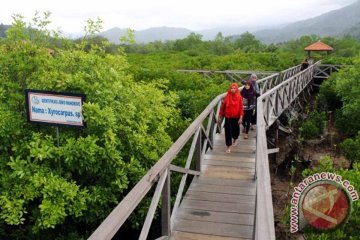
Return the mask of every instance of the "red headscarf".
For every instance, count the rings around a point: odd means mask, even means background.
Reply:
[[[225,97],[220,110],[220,116],[224,116],[224,114],[226,118],[238,118],[243,115],[243,109],[242,98],[239,91],[238,86],[236,83],[231,83],[227,94]],[[236,89],[235,93],[232,93],[231,88],[233,87],[237,88]]]

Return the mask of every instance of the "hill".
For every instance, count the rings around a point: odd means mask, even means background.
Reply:
[[[135,38],[137,43],[146,43],[154,41],[158,41],[173,40],[180,39],[184,38],[189,35],[192,31],[188,29],[183,28],[161,27],[156,27],[143,30],[139,31],[135,31]],[[127,33],[127,30],[116,27],[100,33],[100,35],[108,39],[110,42],[118,44],[119,42],[119,38]]]
[[[8,25],[0,24],[0,38],[3,37],[5,37],[6,31],[6,30],[12,26]]]
[[[360,24],[360,1],[356,2],[343,8],[329,12],[313,18],[293,23],[282,28],[278,29],[268,29],[260,31],[255,32],[254,35],[260,40],[266,43],[282,42],[297,38],[303,35],[309,35],[313,34],[321,36],[339,36],[350,33],[351,35],[351,29],[358,28]]]
[[[181,39],[186,37],[192,32],[203,35],[203,40],[213,40],[217,33],[222,32],[224,36],[232,36],[232,39],[236,39],[241,34],[247,31],[252,32],[256,37],[258,39],[267,44],[271,43],[282,42],[297,38],[303,35],[335,36],[351,35],[355,37],[359,38],[360,14],[360,0],[354,3],[343,8],[332,11],[313,18],[293,23],[288,25],[275,28],[267,28],[263,27],[264,30],[257,30],[262,27],[223,27],[198,31],[194,31],[184,28],[162,27],[155,27],[139,31],[135,31],[135,38],[137,43],[147,43],[153,41],[160,41]],[[109,39],[113,43],[119,43],[119,38],[126,33],[126,29],[113,28],[99,34]]]

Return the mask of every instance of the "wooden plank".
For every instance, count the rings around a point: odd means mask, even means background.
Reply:
[[[186,196],[187,199],[197,200],[204,201],[210,201],[227,202],[250,203],[254,203],[255,201],[255,196],[253,195],[245,195],[229,194],[219,193],[207,192],[203,192],[188,190]]]
[[[193,183],[199,183],[211,185],[224,185],[228,186],[249,187],[255,187],[256,185],[255,181],[245,181],[241,180],[223,179],[219,179],[205,178],[201,177],[199,178],[195,178],[193,179]]]
[[[256,136],[256,131],[252,130],[251,129],[248,133],[248,136],[251,138],[246,139],[242,138],[244,137],[244,133],[241,132],[238,138],[238,141],[246,143],[244,142],[251,142],[256,140],[252,138]],[[215,137],[216,140],[225,140],[225,134],[223,133],[219,134],[218,133]]]
[[[248,135],[249,137],[248,139],[244,139],[244,133],[240,134],[237,140],[237,142],[242,144],[243,145],[247,145],[256,141],[256,139],[252,137],[254,133]],[[218,143],[222,143],[225,144],[225,135],[223,134],[216,134],[214,137],[214,142]],[[255,133],[254,137],[256,135]]]
[[[194,209],[184,209],[178,214],[177,219],[200,221],[210,222],[225,223],[243,225],[253,226],[254,222],[254,216],[255,215],[251,214],[227,213],[214,211],[192,210]]]
[[[254,142],[251,138],[249,141],[245,140],[237,140],[237,145],[232,147],[247,148],[256,148],[256,139],[254,139]],[[218,146],[218,147],[227,145],[225,144],[225,139],[220,139],[222,140],[214,140],[214,146]]]
[[[170,240],[247,240],[247,238],[236,238],[230,237],[218,236],[203,234],[192,233],[186,232],[182,232],[174,231],[172,236],[171,236]]]
[[[255,153],[243,152],[232,152],[230,153],[225,155],[228,156],[234,156],[242,158],[255,158]],[[217,155],[224,156],[225,152],[225,148],[226,149],[224,146],[223,151],[211,151],[206,153],[206,155]],[[230,150],[232,151],[232,149]]]
[[[188,199],[185,198],[181,204],[181,208],[188,209],[194,209],[211,211],[226,212],[244,213],[249,214],[254,214],[255,208],[255,203],[235,203],[217,202],[203,201]]]
[[[254,169],[255,167],[255,163],[251,163],[235,161],[227,161],[209,160],[204,160],[203,163],[203,165],[220,166],[238,167],[239,168],[247,168]]]
[[[251,157],[240,157],[236,156],[233,154],[220,155],[212,154],[206,154],[204,158],[206,160],[210,160],[227,161],[233,161],[237,162],[241,161],[242,162],[255,163],[255,156]]]
[[[255,188],[253,187],[242,187],[228,186],[210,185],[204,184],[192,183],[189,188],[189,190],[196,191],[206,192],[225,193],[232,194],[251,195],[255,195]]]
[[[252,145],[256,145],[256,139],[251,138],[245,139],[242,138],[244,137],[240,137],[237,141],[239,146],[245,146]],[[221,145],[225,145],[226,141],[225,143],[225,137],[219,137],[217,134],[214,139],[214,145],[218,145],[221,144]]]
[[[247,148],[252,149],[256,149],[256,143],[254,142],[239,142],[238,141],[237,146],[232,146],[232,148],[236,148],[237,147],[246,149]],[[212,146],[217,147],[226,147],[226,145],[225,140],[214,140],[214,145]]]
[[[218,178],[229,179],[248,180],[253,180],[254,178],[254,173],[241,172],[233,171],[229,171],[216,170],[212,171],[207,171],[202,174],[203,177],[210,178]]]
[[[175,231],[180,231],[196,233],[212,235],[221,236],[231,237],[235,237],[252,238],[253,232],[253,227],[245,225],[239,225],[219,223],[203,222],[199,221],[183,220],[179,219],[181,220],[177,220]]]
[[[225,134],[223,130],[222,133],[218,134],[216,137],[216,138],[225,139]],[[254,136],[256,135],[256,131],[252,130],[249,130],[248,134],[250,135],[248,136]],[[245,134],[241,131],[239,136],[240,136],[239,140],[242,140],[241,136]],[[246,141],[248,140],[243,140]]]
[[[243,173],[254,173],[255,171],[254,169],[246,168],[229,167],[225,166],[214,166],[204,165],[204,173],[208,171],[217,171],[227,173],[231,173],[235,172],[240,174]]]
[[[235,146],[231,147],[231,152],[242,153],[254,153],[255,155],[255,147],[251,146],[252,147],[246,147]],[[214,146],[212,152],[216,152],[215,153],[219,152],[224,153],[226,149],[226,145],[222,146],[216,145],[218,146]]]

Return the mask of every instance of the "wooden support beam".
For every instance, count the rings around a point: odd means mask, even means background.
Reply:
[[[186,174],[190,174],[192,175],[199,176],[201,173],[198,171],[188,169],[180,167],[170,164],[170,170]]]
[[[184,174],[181,179],[178,190],[173,208],[173,210],[171,214],[170,225],[170,231],[172,231],[175,220],[180,203],[183,193],[187,177],[188,174]],[[188,158],[185,165],[185,169],[189,169],[191,164],[191,161],[193,157],[196,145],[197,144],[201,129],[199,127],[198,129],[194,135],[191,147],[189,153]]]
[[[162,197],[161,216],[161,223],[162,235],[165,236],[170,236],[171,234],[171,224],[170,220],[171,208],[171,173],[170,169],[167,169],[167,175],[162,192]]]
[[[269,154],[271,154],[279,152],[279,148],[274,148],[272,149],[268,149],[267,152]]]
[[[278,126],[279,130],[280,130],[284,132],[289,134],[292,133],[291,129],[285,128],[282,126],[280,125]]]
[[[168,171],[165,171],[161,176],[156,188],[155,192],[152,199],[147,215],[145,221],[140,235],[139,240],[146,240],[156,209],[159,201],[164,184],[168,173]]]
[[[167,240],[170,238],[167,236],[163,236],[161,237],[160,237],[154,240]]]

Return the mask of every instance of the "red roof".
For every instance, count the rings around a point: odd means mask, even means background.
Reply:
[[[308,46],[303,49],[306,51],[331,51],[334,49],[328,45],[324,43],[319,40],[319,41]]]

